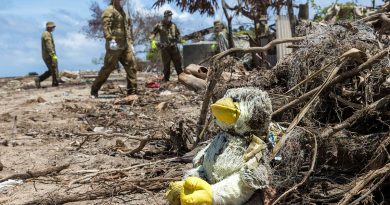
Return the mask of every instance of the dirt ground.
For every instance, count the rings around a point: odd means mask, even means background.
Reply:
[[[131,156],[122,154],[138,146],[139,141],[130,139],[125,136],[108,136],[98,135],[84,136],[80,133],[119,133],[138,138],[150,136],[157,138],[169,138],[177,124],[193,125],[196,121],[201,103],[200,96],[178,84],[176,80],[178,76],[172,76],[173,81],[163,84],[160,89],[146,88],[145,83],[156,77],[150,74],[142,73],[138,76],[140,92],[137,99],[124,102],[124,96],[118,87],[125,88],[125,81],[112,80],[103,87],[99,99],[91,99],[89,95],[91,82],[66,83],[57,88],[51,88],[50,80],[44,81],[42,89],[18,89],[3,85],[0,89],[0,160],[4,167],[0,172],[0,179],[14,174],[38,171],[67,164],[71,165],[57,174],[51,174],[36,178],[24,180],[22,184],[0,189],[0,204],[23,204],[38,199],[55,198],[59,196],[72,196],[84,193],[133,183],[134,187],[119,196],[107,197],[95,200],[70,203],[68,204],[165,204],[163,197],[164,191],[170,181],[163,178],[178,178],[190,165],[182,162],[156,163],[124,171],[110,172],[106,175],[101,175],[74,182],[90,173],[95,173],[103,170],[120,169],[146,163],[176,157],[172,147],[163,140],[150,141],[145,148]],[[162,179],[149,184],[141,180],[156,178]],[[189,132],[196,128],[188,126],[185,130]],[[25,80],[27,84],[32,85],[32,78]],[[140,182],[129,182],[133,180],[140,180]]]

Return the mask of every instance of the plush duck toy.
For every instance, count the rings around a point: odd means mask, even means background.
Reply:
[[[267,156],[267,147],[264,141],[268,133],[271,119],[272,107],[270,99],[267,93],[255,88],[237,88],[228,90],[224,97],[211,106],[212,114],[215,116],[217,125],[224,131],[215,136],[211,143],[197,154],[193,161],[194,168],[186,172],[184,177],[184,181],[180,181],[171,183],[166,194],[168,201],[173,205],[212,205],[227,204],[238,205],[243,204],[250,199],[256,190],[265,188],[269,183],[269,177],[270,171]]]

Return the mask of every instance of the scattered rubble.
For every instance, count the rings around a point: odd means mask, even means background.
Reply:
[[[191,65],[178,77],[179,81],[163,82],[142,72],[139,78],[140,94],[125,97],[123,90],[125,81],[122,75],[114,75],[101,91],[109,97],[92,100],[88,98],[90,81],[84,80],[95,77],[95,73],[64,72],[62,77],[78,80],[66,85],[75,87],[70,95],[63,95],[65,88],[58,90],[23,90],[23,80],[12,80],[1,87],[2,95],[7,96],[0,103],[7,103],[11,100],[16,100],[0,114],[2,137],[0,142],[2,159],[10,159],[1,172],[10,176],[0,181],[24,179],[17,193],[9,191],[5,203],[30,204],[46,204],[76,202],[91,200],[97,203],[125,203],[131,201],[138,204],[153,203],[160,204],[165,203],[164,192],[170,181],[180,180],[184,170],[189,169],[192,158],[218,130],[208,112],[210,101],[218,99],[231,87],[252,86],[268,91],[273,103],[273,120],[287,129],[285,135],[280,135],[270,148],[270,155],[273,172],[271,185],[266,192],[268,202],[274,204],[363,204],[388,203],[390,196],[387,191],[390,187],[389,177],[390,169],[390,40],[387,33],[388,6],[376,13],[354,22],[342,22],[331,24],[308,22],[301,24],[297,29],[299,36],[288,40],[294,44],[294,52],[283,59],[272,69],[259,68],[249,71],[233,57],[225,57],[223,53],[211,59],[207,65]],[[65,161],[71,163],[56,174],[52,172],[31,172],[25,170],[43,170],[52,164],[60,164]],[[264,51],[281,41],[276,40],[259,50]],[[14,170],[22,170],[23,174],[15,175]],[[28,94],[43,97],[29,99]],[[55,102],[51,102],[52,96],[58,96]],[[39,187],[36,192],[31,189],[34,185]],[[8,147],[9,141],[18,145]],[[13,116],[20,116],[17,123]],[[30,156],[19,155],[28,152]],[[39,108],[43,113],[36,112]]]
[[[382,191],[389,188],[390,184],[387,178],[390,172],[389,166],[390,112],[390,90],[385,86],[389,75],[386,68],[390,67],[389,37],[362,21],[349,23],[321,24],[311,22],[298,27],[299,35],[304,36],[296,45],[296,51],[280,61],[271,71],[253,71],[250,76],[224,83],[220,83],[214,93],[216,99],[230,87],[253,86],[267,90],[273,99],[273,121],[286,122],[287,132],[274,147],[270,158],[280,157],[281,161],[275,161],[273,165],[274,173],[272,186],[277,189],[277,196],[272,203],[291,204],[329,203],[350,204],[357,204],[361,202],[371,204],[389,199],[389,195]],[[219,72],[229,67],[220,61],[211,68]]]

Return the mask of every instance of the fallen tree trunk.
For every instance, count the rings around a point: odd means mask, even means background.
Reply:
[[[208,70],[206,67],[199,65],[193,64],[191,64],[187,66],[184,71],[185,71],[185,73],[194,75],[196,77],[201,79],[206,80],[207,76]]]
[[[19,179],[23,180],[31,178],[35,178],[48,175],[49,174],[53,173],[57,173],[69,167],[70,165],[68,164],[66,164],[61,166],[55,167],[51,167],[43,170],[37,171],[28,171],[25,173],[20,174],[16,174],[0,179],[0,183],[12,179]]]
[[[179,82],[183,84],[188,88],[196,92],[200,92],[205,90],[206,88],[206,81],[200,78],[198,78],[190,74],[185,73],[181,73],[179,76]]]

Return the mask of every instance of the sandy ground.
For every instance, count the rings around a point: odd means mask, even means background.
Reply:
[[[139,74],[139,85],[141,92],[138,99],[130,103],[120,104],[123,99],[118,86],[124,87],[124,81],[112,81],[105,86],[100,93],[102,98],[94,99],[89,98],[90,83],[64,84],[57,88],[50,87],[50,80],[45,81],[43,89],[14,89],[7,87],[0,88],[0,160],[4,167],[0,174],[0,179],[13,174],[44,169],[69,163],[70,167],[58,173],[32,179],[24,180],[23,184],[0,189],[0,204],[23,204],[34,199],[49,198],[56,194],[65,195],[70,195],[93,190],[102,185],[94,183],[93,179],[86,180],[85,184],[68,186],[71,181],[84,176],[76,173],[81,170],[104,170],[127,167],[137,164],[169,158],[174,156],[174,152],[166,151],[169,147],[163,142],[150,143],[140,152],[131,157],[118,154],[115,148],[118,139],[124,142],[128,149],[137,146],[138,142],[124,137],[109,137],[99,136],[86,140],[86,137],[76,134],[82,132],[124,133],[137,137],[144,137],[148,135],[165,136],[178,121],[191,119],[193,122],[199,114],[200,101],[199,96],[183,87],[175,81],[165,84],[159,89],[145,88],[145,82],[154,76],[146,74]],[[91,201],[75,202],[69,204],[164,204],[163,189],[157,189],[152,191],[140,190],[127,193],[119,197],[111,197]],[[134,179],[138,176],[159,177],[165,177],[183,171],[174,166],[168,166],[158,171],[146,171],[141,169],[136,173],[126,173],[127,177],[118,177],[122,180]],[[179,164],[182,169],[187,169],[190,165]],[[164,101],[163,110],[156,107]],[[116,181],[110,181],[111,187]],[[165,187],[169,182],[163,182]],[[155,168],[160,166],[151,166]]]

